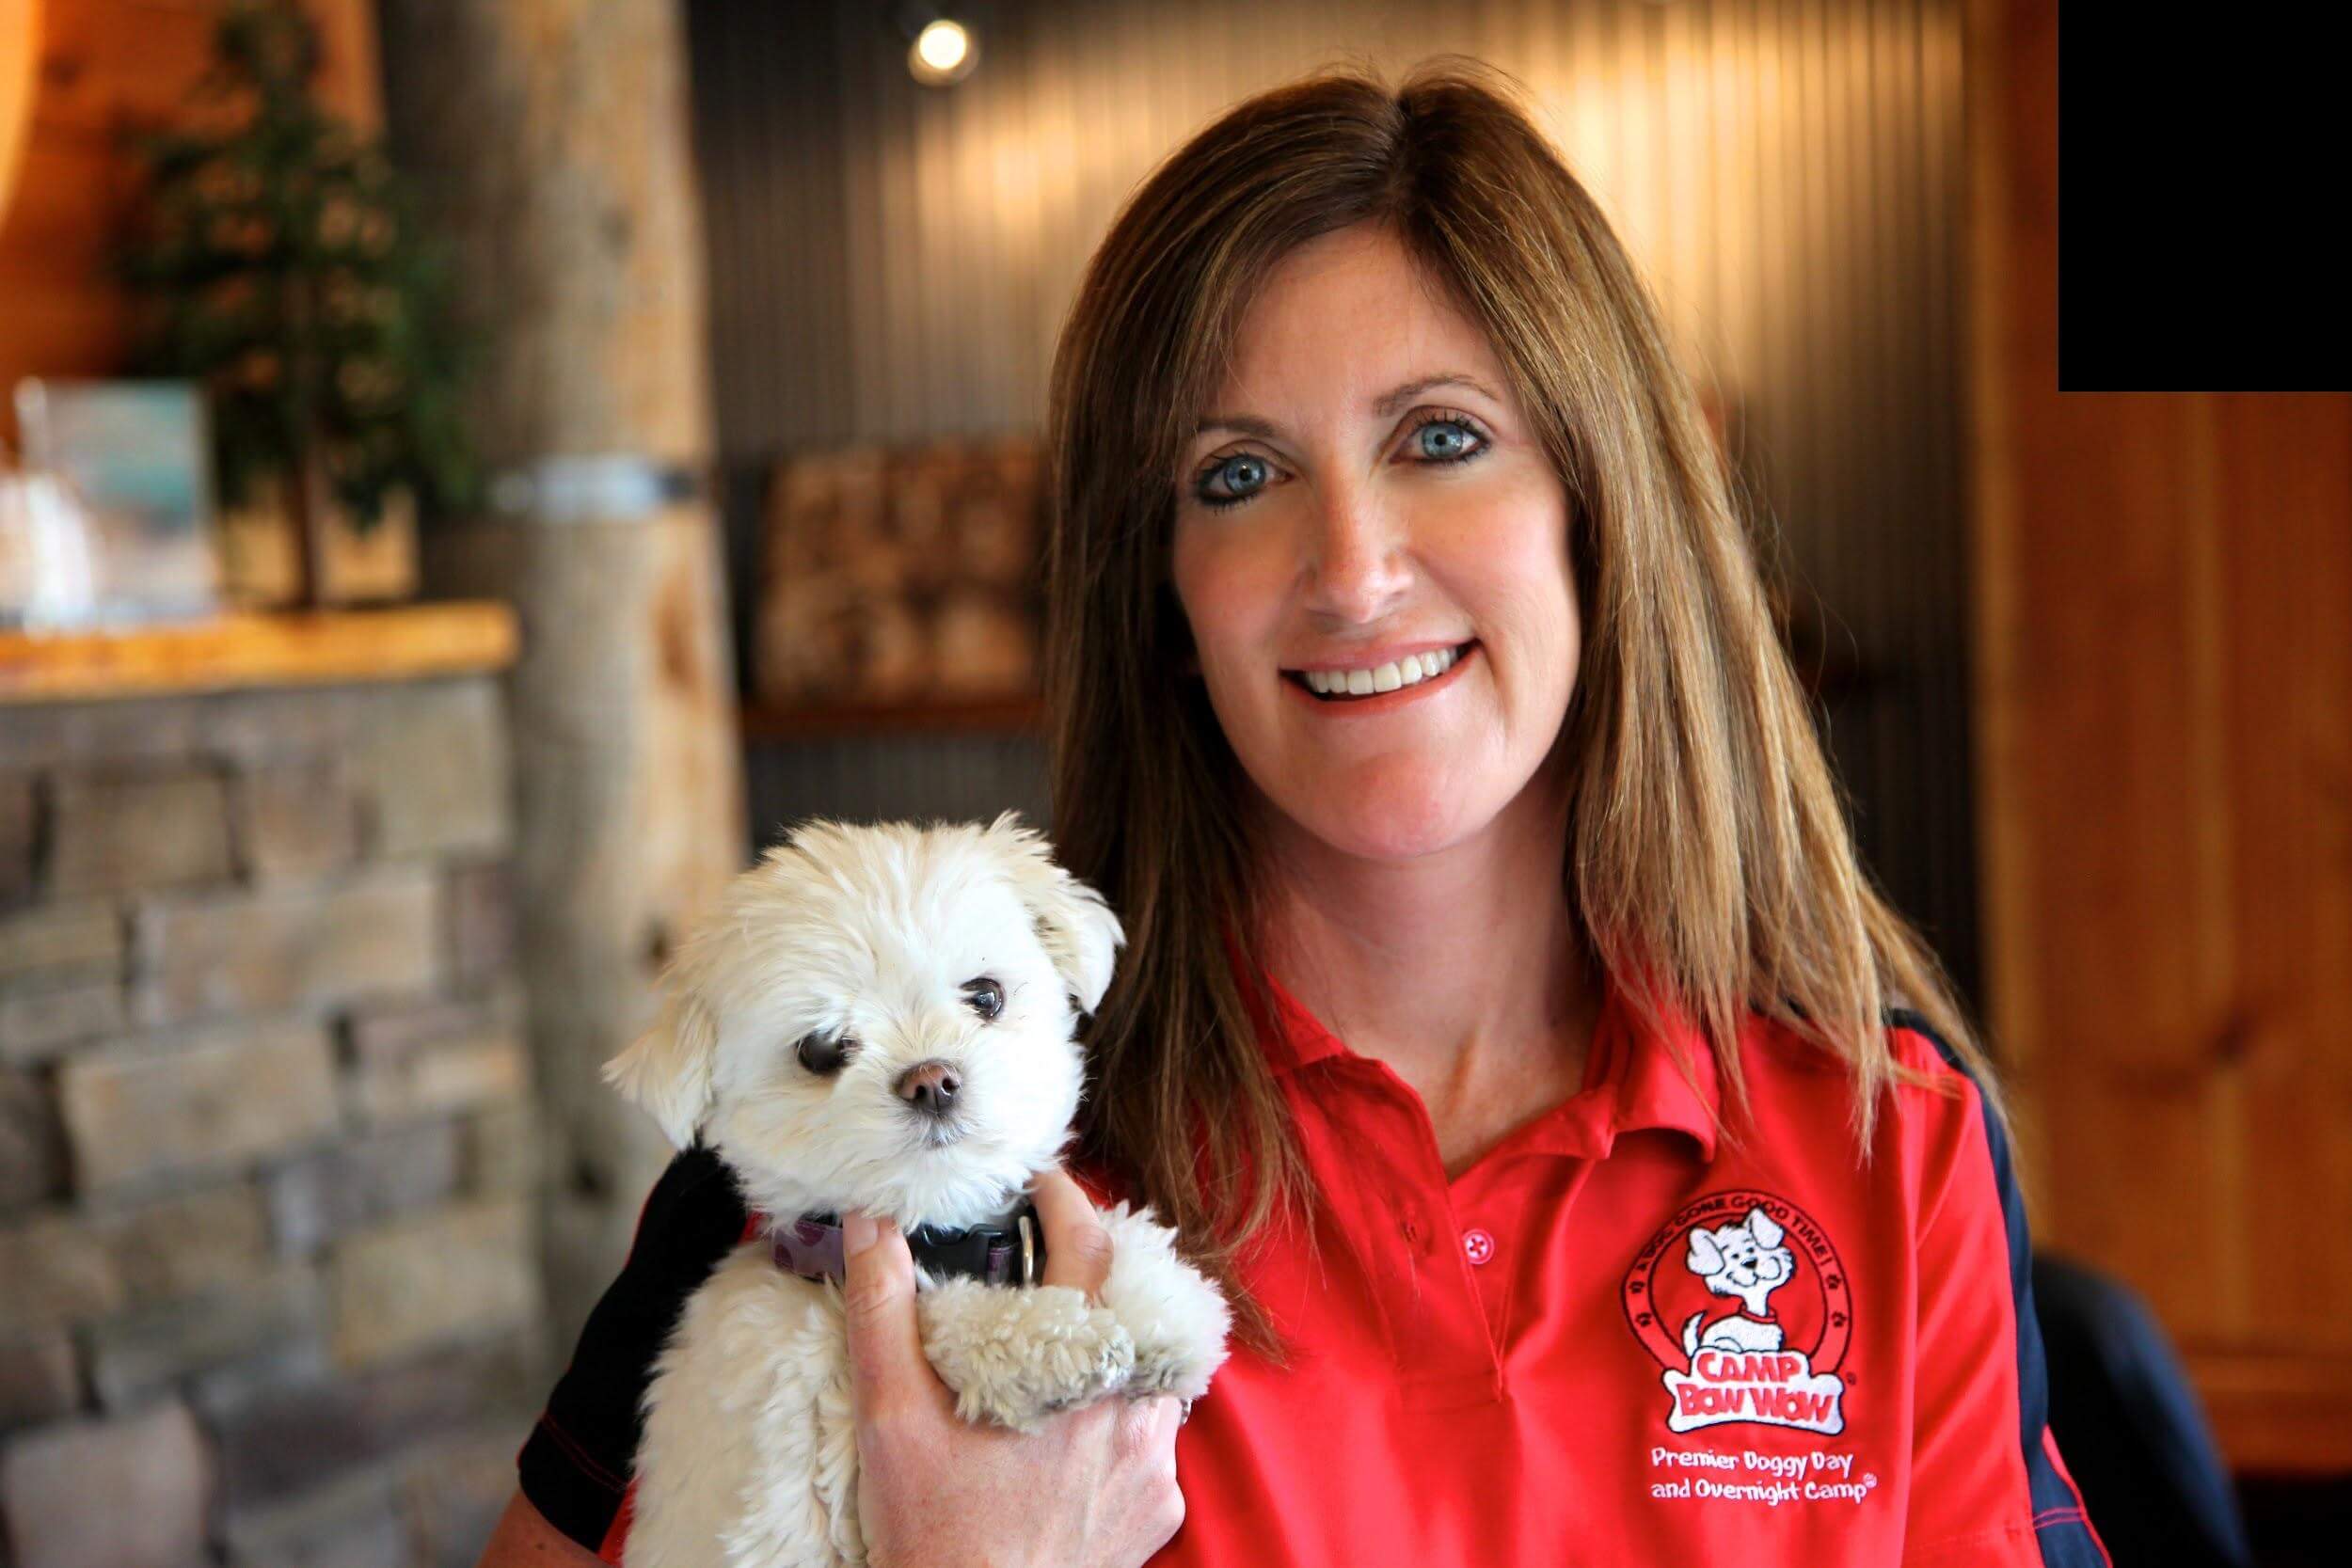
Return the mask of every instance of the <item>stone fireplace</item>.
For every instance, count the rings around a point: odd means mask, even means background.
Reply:
[[[470,1562],[513,1483],[511,1460],[546,1386],[530,1075],[513,947],[512,810],[502,675],[516,639],[505,610],[473,604],[246,626],[266,648],[208,627],[148,669],[134,636],[0,646],[0,1500],[15,1566]]]

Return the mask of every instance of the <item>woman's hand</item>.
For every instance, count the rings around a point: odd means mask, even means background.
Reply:
[[[853,1213],[844,1217],[845,1304],[855,1395],[860,1473],[858,1505],[869,1561],[876,1568],[924,1568],[932,1564],[1034,1564],[1066,1568],[1135,1568],[1169,1541],[1184,1518],[1173,1457],[1179,1412],[1172,1398],[1112,1399],[1055,1417],[1032,1435],[968,1425],[955,1415],[953,1398],[920,1349],[911,1254],[897,1227]],[[1039,1177],[1032,1193],[1048,1244],[1044,1281],[1097,1295],[1109,1272],[1112,1243],[1076,1183],[1057,1168]]]

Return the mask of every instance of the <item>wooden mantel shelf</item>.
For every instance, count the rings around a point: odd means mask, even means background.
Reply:
[[[513,663],[519,639],[512,607],[498,602],[463,601],[340,611],[227,614],[200,622],[44,632],[0,630],[0,704],[117,699],[272,687],[394,681],[500,670]]]

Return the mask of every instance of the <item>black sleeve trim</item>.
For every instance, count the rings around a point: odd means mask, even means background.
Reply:
[[[699,1146],[675,1157],[645,1200],[627,1263],[590,1314],[571,1360],[517,1458],[520,1484],[524,1496],[556,1529],[592,1552],[600,1551],[623,1501],[642,1431],[642,1403],[656,1361],[689,1297],[740,1240],[748,1215],[733,1179],[714,1154]]]
[[[2042,1559],[2051,1568],[2108,1568],[2108,1559],[2090,1525],[2075,1489],[2055,1465],[2045,1446],[2048,1406],[2047,1365],[2033,1300],[2030,1243],[2021,1188],[2015,1177],[2006,1133],[1987,1104],[1982,1116],[2007,1233],[2014,1310],[2022,1450]],[[1978,1085],[1981,1103],[1983,1085],[1956,1052],[1917,1012],[1899,1007],[1887,1014],[1887,1026],[1919,1035],[1934,1048],[1945,1063]]]

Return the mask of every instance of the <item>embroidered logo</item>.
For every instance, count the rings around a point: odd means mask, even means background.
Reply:
[[[1736,1190],[1708,1195],[1680,1211],[1639,1253],[1625,1279],[1622,1295],[1628,1320],[1638,1338],[1663,1368],[1663,1385],[1672,1401],[1665,1425],[1677,1433],[1734,1422],[1766,1424],[1833,1435],[1844,1431],[1842,1378],[1837,1374],[1852,1333],[1851,1289],[1833,1243],[1810,1217],[1784,1199],[1759,1191]]]

